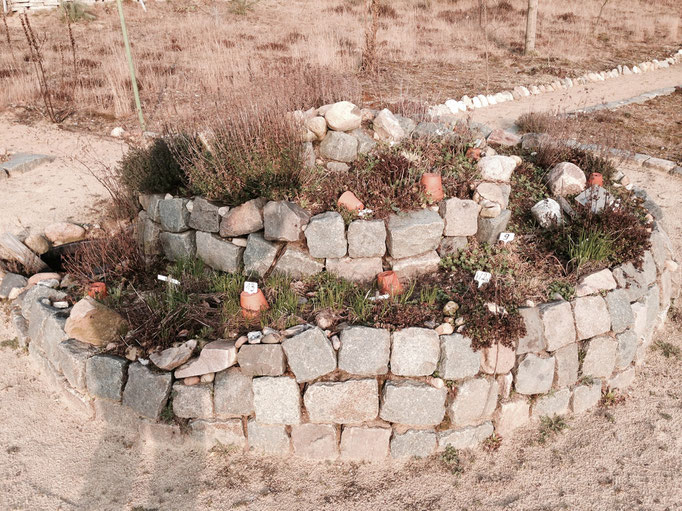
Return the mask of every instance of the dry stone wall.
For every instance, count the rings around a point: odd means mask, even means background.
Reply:
[[[221,341],[220,355],[228,366],[195,385],[185,385],[178,372],[158,372],[148,361],[134,362],[98,352],[94,347],[69,338],[65,331],[70,309],[61,307],[66,294],[41,283],[28,288],[14,301],[11,315],[20,339],[42,371],[75,402],[89,410],[101,412],[110,405],[122,406],[144,421],[157,421],[170,402],[175,416],[188,420],[189,436],[209,448],[217,443],[270,453],[319,459],[371,460],[425,456],[448,447],[473,448],[494,434],[513,439],[514,431],[543,416],[583,412],[597,405],[603,389],[622,389],[632,384],[656,330],[664,321],[670,304],[672,252],[669,237],[658,227],[651,233],[651,250],[646,252],[641,270],[627,264],[584,278],[574,301],[556,301],[521,310],[528,333],[510,348],[501,344],[475,352],[470,339],[460,334],[444,335],[423,327],[393,331],[352,325],[342,330],[336,349],[321,329],[308,324],[289,329],[279,342],[236,345],[233,341]],[[177,226],[176,220],[164,220],[166,226]],[[181,213],[188,225],[193,215]],[[174,212],[184,211],[170,203]],[[148,206],[148,215],[156,212]]]

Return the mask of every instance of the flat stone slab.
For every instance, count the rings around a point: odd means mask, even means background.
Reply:
[[[445,387],[438,389],[427,384],[411,381],[405,381],[393,382],[389,381],[384,385],[383,400],[380,416],[384,421],[414,426],[436,425],[442,422],[445,412],[445,400],[448,392]]]
[[[16,153],[7,161],[3,163],[0,163],[0,168],[7,176],[12,177],[22,174],[34,169],[44,163],[53,161],[56,157],[42,154],[20,153]]]

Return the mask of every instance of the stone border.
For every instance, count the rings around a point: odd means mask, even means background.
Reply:
[[[97,352],[92,346],[68,338],[64,330],[71,310],[56,308],[66,295],[43,284],[27,288],[12,304],[11,317],[21,343],[44,374],[72,401],[93,415],[106,419],[119,405],[147,423],[158,420],[171,398],[174,415],[188,420],[189,437],[209,448],[219,443],[269,453],[317,459],[376,460],[425,456],[448,447],[473,448],[494,434],[507,438],[539,417],[582,412],[597,405],[605,388],[622,389],[630,386],[652,340],[655,329],[664,323],[671,299],[671,276],[675,266],[670,239],[656,223],[641,271],[629,263],[582,278],[574,300],[552,302],[521,309],[528,333],[511,349],[500,345],[474,352],[469,339],[459,334],[441,335],[427,328],[408,328],[391,333],[381,329],[352,326],[341,331],[338,343],[332,343],[321,329],[310,325],[294,329],[276,344],[225,344],[224,351],[230,360],[228,368],[211,375],[202,383],[186,386],[169,372],[159,372],[144,364]]]
[[[566,77],[562,79],[557,79],[550,83],[530,86],[517,86],[511,91],[505,91],[487,95],[479,94],[472,97],[465,95],[459,100],[449,99],[444,103],[430,107],[429,113],[435,118],[446,118],[459,113],[495,105],[503,102],[516,100],[533,95],[537,95],[562,89],[567,89],[577,85],[583,85],[587,83],[603,81],[623,75],[639,74],[662,68],[667,68],[682,61],[682,49],[662,61],[655,59],[630,66],[620,65],[609,71],[589,72],[576,78]]]

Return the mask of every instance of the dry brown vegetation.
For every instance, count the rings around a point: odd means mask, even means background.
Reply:
[[[604,110],[591,113],[560,117],[549,114],[525,114],[517,123],[524,132],[548,133],[559,138],[573,138],[585,143],[596,143],[629,151],[642,153],[672,160],[682,164],[682,138],[679,133],[682,128],[682,120],[675,112],[682,112],[682,88],[678,87],[673,94],[659,97],[641,104],[632,104],[612,111]]]
[[[541,2],[538,23],[537,57],[521,56],[526,0],[487,1],[487,39],[479,25],[478,4],[476,0],[398,0],[380,3],[377,39],[377,70],[370,74],[360,72],[368,12],[364,0],[322,0],[260,1],[240,15],[229,2],[173,0],[161,3],[150,3],[146,14],[137,3],[126,3],[125,9],[145,112],[151,127],[157,130],[163,123],[221,105],[236,95],[281,83],[278,95],[293,93],[313,76],[326,76],[336,95],[373,105],[394,103],[408,98],[438,101],[485,89],[495,91],[521,83],[539,83],[555,77],[614,67],[618,63],[667,56],[679,41],[680,12],[677,0],[614,0],[607,3],[597,25],[601,2],[578,0],[569,7],[559,2]],[[108,3],[91,8],[97,19],[71,23],[78,65],[71,65],[72,48],[65,16],[58,11],[33,13],[31,20],[43,58],[52,97],[58,108],[72,107],[75,111],[67,122],[79,121],[79,128],[96,118],[97,123],[133,125],[135,121],[129,79],[115,6]],[[36,62],[28,48],[17,15],[7,17],[8,32],[0,41],[0,108],[16,105],[38,108],[42,103],[34,69]],[[320,98],[314,94],[304,98],[310,105]],[[486,51],[490,70],[486,73]]]

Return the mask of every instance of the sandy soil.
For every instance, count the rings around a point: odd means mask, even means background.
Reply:
[[[3,128],[0,137],[0,146],[10,152],[25,152],[45,154],[56,156],[53,162],[44,164],[26,173],[2,181],[0,191],[0,232],[8,231],[16,234],[24,230],[40,231],[48,224],[59,221],[82,222],[98,218],[102,205],[102,200],[108,197],[106,190],[89,171],[100,172],[106,166],[113,166],[124,154],[127,146],[122,140],[66,131],[44,122],[28,126],[16,123],[7,115],[0,115],[0,124]]]
[[[569,429],[550,438],[546,444],[538,443],[538,425],[531,426],[504,440],[499,450],[490,454],[480,449],[462,455],[463,474],[454,476],[439,458],[404,463],[368,464],[293,462],[276,458],[225,451],[209,453],[177,438],[171,440],[160,430],[155,431],[156,442],[125,427],[126,421],[117,417],[107,421],[91,420],[52,393],[27,356],[6,346],[0,349],[0,460],[0,500],[2,509],[98,509],[177,510],[204,509],[407,509],[614,510],[618,509],[667,510],[682,508],[682,393],[678,385],[682,358],[666,358],[658,351],[649,352],[648,363],[638,373],[636,387],[629,391],[623,404],[567,419]],[[682,181],[660,173],[627,169],[634,182],[645,184],[667,214],[670,232],[679,251],[682,238]],[[682,348],[679,325],[669,324],[659,337]],[[0,341],[15,337],[4,317],[0,322]]]

